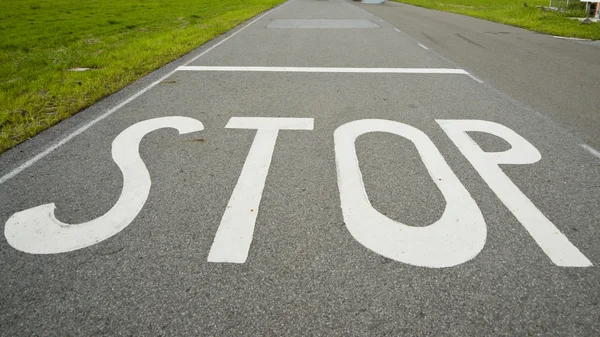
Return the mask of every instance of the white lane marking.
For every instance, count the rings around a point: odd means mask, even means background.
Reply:
[[[565,267],[588,267],[593,265],[568,239],[532,202],[512,181],[502,170],[498,165],[511,164],[530,164],[541,160],[541,155],[537,149],[525,139],[509,128],[497,123],[479,120],[435,120],[438,123],[491,189],[521,223],[554,264]],[[484,152],[468,134],[468,132],[482,132],[491,134],[501,138],[508,142],[511,146],[509,150],[502,152]]]
[[[151,183],[150,175],[144,163],[139,154],[139,143],[145,135],[155,130],[163,128],[175,128],[182,134],[204,130],[201,122],[187,117],[161,117],[137,123],[120,133],[114,140],[112,144],[112,158],[121,170],[123,177],[123,187],[120,197],[113,207],[105,214],[91,221],[79,224],[67,224],[57,220],[54,214],[55,203],[46,204],[31,208],[14,214],[6,223],[4,232],[8,243],[17,250],[33,254],[50,254],[67,252],[87,247],[102,241],[120,232],[132,222],[144,206],[150,191]]]
[[[50,146],[32,158],[6,174],[0,177],[0,184],[5,182],[42,159],[55,150],[68,142],[75,137],[84,132],[99,122],[103,120],[121,108],[134,100],[175,73],[179,69],[175,69],[157,80],[128,98],[91,121],[85,124],[70,134],[54,144]],[[261,15],[246,25],[206,50],[200,54],[185,62],[184,65],[190,64],[237,34],[276,9],[281,6],[278,6]]]
[[[478,78],[474,76],[469,73],[467,73],[467,76],[474,80],[475,81],[479,83],[484,83],[483,81]]]
[[[395,74],[458,74],[465,75],[479,83],[484,82],[462,69],[452,68],[349,68],[327,67],[276,67],[254,66],[181,66],[177,69],[181,71],[218,72],[283,72],[306,73],[372,73]]]
[[[414,127],[402,123],[386,120],[369,119],[350,122],[343,125],[334,132],[335,151],[341,206],[346,227],[357,241],[374,252],[400,262],[422,267],[439,268],[454,266],[472,260],[483,248],[486,241],[487,228],[481,212],[476,203],[448,165],[439,151],[427,135]],[[359,136],[371,132],[386,132],[406,138],[414,144],[431,177],[445,198],[446,206],[443,214],[440,219],[426,227],[418,227],[408,226],[387,217],[372,207],[365,189],[356,152],[355,141]]]
[[[313,130],[314,118],[271,118],[249,117],[232,117],[225,128],[234,129],[257,129],[256,135],[240,174],[238,181],[231,196],[212,244],[208,258],[208,262],[219,262],[244,263],[248,256],[260,203],[277,138],[279,130]]]
[[[408,34],[407,34],[403,32],[399,29],[395,28],[396,31],[400,33],[404,33],[408,39],[412,40],[420,46],[426,49],[430,50],[430,49],[422,44],[417,40]],[[436,51],[431,50],[432,54],[433,53],[438,57],[452,64],[456,65],[455,63],[448,59],[442,56],[435,52]],[[473,80],[479,83],[483,83],[485,82],[467,72],[467,76],[471,78]]]
[[[469,75],[469,73],[462,69],[446,68],[342,68],[320,67],[274,67],[252,66],[182,66],[177,69],[183,71],[211,71],[234,72],[289,72],[312,73],[394,73],[417,74],[456,74]]]
[[[568,37],[556,36],[552,36],[553,38],[569,40],[578,41],[593,41],[589,39],[578,38]]]
[[[590,153],[596,157],[600,159],[600,151],[595,150],[595,149],[590,146],[586,144],[579,144],[579,146],[586,150]]]

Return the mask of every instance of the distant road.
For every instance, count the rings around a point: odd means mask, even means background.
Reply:
[[[431,10],[389,1],[378,6],[357,4],[362,8],[389,22],[426,46],[476,75],[494,87],[577,134],[593,147],[600,148],[600,41],[580,41],[573,39],[556,38],[539,33],[456,14]]]

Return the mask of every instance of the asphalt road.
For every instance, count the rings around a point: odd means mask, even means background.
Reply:
[[[292,0],[0,156],[0,221],[6,225],[0,244],[0,333],[5,336],[134,335],[564,335],[591,336],[600,334],[600,158],[593,153],[600,143],[598,120],[587,101],[563,103],[575,112],[566,113],[540,94],[545,86],[561,82],[538,68],[519,65],[510,70],[503,66],[521,46],[554,49],[552,57],[539,53],[538,63],[561,64],[561,53],[580,48],[586,52],[565,82],[597,85],[598,72],[589,74],[578,67],[600,57],[600,48],[479,21],[401,5],[365,6],[339,0]],[[417,14],[432,18],[430,26],[424,28]],[[488,59],[467,54],[479,47]],[[506,31],[512,34],[489,34],[485,31]],[[535,76],[545,83],[530,83]]]
[[[459,67],[471,72],[500,91],[533,110],[539,112],[581,138],[595,148],[600,148],[600,68],[599,52],[600,41],[590,41],[564,40],[510,26],[498,24],[465,16],[426,9],[393,2],[387,2],[380,6],[358,5],[390,23],[441,56],[451,60]]]

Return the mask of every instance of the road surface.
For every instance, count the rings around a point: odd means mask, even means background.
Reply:
[[[586,72],[583,64],[597,70],[600,48],[482,21],[401,5],[367,6],[341,0],[290,0],[10,151],[0,157],[0,217],[5,229],[0,244],[0,332],[6,336],[35,335],[365,335],[596,335],[600,334],[600,161],[597,105],[578,99],[597,88],[599,71]],[[577,99],[556,102],[541,91],[560,82],[550,72],[566,75],[564,96],[574,90]],[[572,69],[554,65],[570,57],[572,50],[582,50]],[[538,61],[511,62],[519,52]],[[528,55],[544,48],[555,51],[550,55]]]

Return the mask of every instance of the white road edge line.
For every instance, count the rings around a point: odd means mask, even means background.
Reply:
[[[593,155],[599,159],[600,159],[600,151],[595,150],[595,149],[590,146],[586,144],[579,144],[579,146],[586,150]]]
[[[393,73],[416,74],[460,74],[470,76],[470,74],[463,69],[447,68],[344,68],[322,67],[275,67],[253,66],[181,66],[176,69],[182,71],[210,71],[233,72],[289,72],[312,73]]]
[[[50,146],[27,161],[1,177],[0,178],[0,185],[17,175],[24,170],[42,159],[55,150],[68,142],[75,137],[84,132],[96,124],[109,116],[121,108],[134,100],[149,90],[175,73],[178,69],[178,67],[128,98],[91,121],[85,124],[73,132],[54,144]],[[185,62],[184,65],[190,64],[237,34],[243,30],[281,6],[278,6],[264,13],[246,25],[191,59]]]
[[[553,38],[569,40],[578,41],[592,41],[589,39],[578,38],[568,37],[556,36],[552,36]]]
[[[402,31],[400,29],[396,28],[394,29],[398,32],[401,32],[402,34]]]
[[[420,43],[417,44],[424,49],[428,50],[429,48],[424,45]]]

